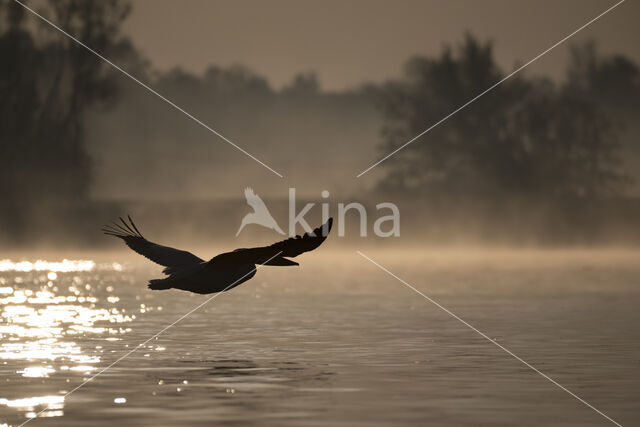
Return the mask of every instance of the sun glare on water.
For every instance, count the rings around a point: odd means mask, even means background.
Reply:
[[[63,391],[52,385],[49,391],[44,380],[55,379],[74,384],[91,375],[101,361],[102,345],[84,349],[74,338],[92,336],[97,341],[109,342],[119,340],[119,336],[132,330],[126,325],[136,318],[134,314],[129,315],[126,309],[118,305],[119,297],[114,294],[114,287],[103,284],[97,272],[118,274],[124,269],[117,263],[97,264],[93,260],[32,261],[14,261],[5,259],[0,261],[0,368],[6,381],[0,388],[0,406],[18,411],[24,418],[63,416],[65,398]],[[46,395],[30,396],[10,384],[14,381],[41,381]]]
[[[92,271],[96,265],[94,261],[90,260],[69,260],[65,259],[60,262],[51,262],[42,260],[38,260],[34,262],[24,261],[14,262],[8,259],[0,260],[0,272],[12,271],[23,272],[39,271],[58,272],[77,272]]]

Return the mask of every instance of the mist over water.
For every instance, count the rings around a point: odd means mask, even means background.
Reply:
[[[3,132],[0,147],[0,247],[79,246],[100,247],[102,240],[93,232],[103,223],[127,212],[166,224],[167,234],[198,235],[204,223],[230,234],[244,207],[242,192],[248,186],[277,206],[293,187],[301,199],[322,202],[321,191],[331,192],[330,203],[357,201],[374,206],[382,201],[404,205],[406,235],[443,243],[502,245],[637,245],[638,188],[636,180],[638,159],[636,118],[640,104],[639,69],[634,56],[601,49],[596,32],[591,42],[572,40],[544,60],[563,64],[565,79],[523,71],[357,179],[364,170],[510,74],[496,53],[500,42],[460,30],[460,38],[442,40],[440,50],[414,56],[397,65],[403,72],[388,81],[363,84],[337,90],[327,90],[315,70],[297,72],[286,85],[275,85],[268,76],[241,64],[223,65],[212,56],[210,66],[198,73],[177,64],[173,69],[160,68],[122,27],[132,9],[148,7],[144,2],[76,3],[42,1],[40,11],[58,24],[68,22],[72,33],[87,34],[83,41],[135,77],[281,174],[282,179],[150,91],[46,24],[15,2],[0,5],[0,51],[10,65],[0,73],[3,102],[0,113]]]

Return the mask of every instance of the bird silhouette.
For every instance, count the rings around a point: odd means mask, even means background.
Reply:
[[[263,201],[251,188],[247,187],[244,192],[247,204],[253,208],[254,212],[248,214],[243,218],[240,226],[236,234],[237,237],[244,227],[249,224],[256,224],[274,230],[280,234],[285,235],[285,234],[279,226],[271,214]]]
[[[331,218],[323,225],[308,233],[277,242],[269,246],[237,249],[233,251],[220,254],[206,261],[189,252],[153,243],[144,238],[129,215],[128,222],[119,217],[121,224],[114,222],[103,227],[102,231],[106,234],[121,238],[128,247],[152,261],[165,267],[163,273],[169,277],[149,280],[148,287],[153,290],[178,289],[201,294],[215,293],[231,289],[252,278],[256,273],[257,265],[280,266],[292,266],[300,264],[289,259],[315,249],[322,244],[330,232],[333,220]]]

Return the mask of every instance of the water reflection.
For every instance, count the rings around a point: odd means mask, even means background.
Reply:
[[[14,262],[8,259],[0,260],[0,272],[13,271],[23,272],[40,271],[47,271],[51,273],[62,272],[73,272],[92,271],[95,267],[95,262],[91,260],[69,260],[65,259],[60,262],[53,262],[41,260],[38,260],[34,262],[28,261],[24,261]]]
[[[52,395],[48,395],[46,396],[38,396],[26,398],[9,400],[10,399],[0,398],[0,404],[25,412],[28,418],[32,418],[36,416],[37,412],[42,411],[42,406],[46,407],[47,410],[37,416],[44,417],[62,416],[63,414],[64,396]]]
[[[66,391],[54,387],[51,391],[58,394],[32,396],[36,380],[40,382],[38,389],[41,393],[43,386],[56,387],[53,383],[42,383],[43,378],[57,377],[65,383],[80,381],[97,369],[97,364],[101,362],[102,345],[84,348],[75,341],[76,337],[86,344],[86,337],[107,341],[119,340],[119,336],[132,330],[126,325],[136,317],[119,304],[120,298],[113,294],[115,288],[102,283],[104,272],[122,272],[122,266],[116,263],[98,264],[91,260],[35,261],[13,261],[5,259],[0,261],[0,361],[5,383],[0,390],[0,406],[21,413],[25,417],[41,416],[46,417],[62,416]]]
[[[226,393],[234,393],[239,390],[248,393],[258,393],[266,389],[280,389],[289,391],[293,388],[298,389],[303,386],[326,386],[334,373],[326,369],[309,367],[293,361],[283,361],[260,363],[251,360],[235,359],[217,359],[215,360],[181,361],[181,368],[174,372],[166,371],[158,384],[168,386],[176,385],[180,387],[184,384],[197,384],[201,387],[205,386],[211,390],[222,391]]]

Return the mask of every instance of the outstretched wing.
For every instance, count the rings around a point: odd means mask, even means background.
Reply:
[[[256,213],[262,214],[265,212],[270,216],[269,212],[266,206],[260,197],[254,192],[252,188],[247,187],[244,192],[246,200],[248,205],[252,207]]]
[[[331,217],[325,224],[317,228],[310,233],[306,233],[302,236],[298,236],[275,243],[269,246],[245,249],[238,249],[234,251],[221,254],[211,259],[208,264],[222,268],[226,268],[249,264],[264,264],[273,259],[285,257],[295,257],[305,252],[312,251],[321,245],[327,237],[331,229],[333,221]]]
[[[156,263],[166,267],[165,272],[169,273],[171,269],[204,262],[205,261],[189,252],[169,247],[156,244],[145,239],[139,231],[129,215],[128,217],[129,223],[120,217],[121,225],[116,222],[112,222],[112,224],[104,226],[102,230],[105,234],[121,238],[131,249]]]

